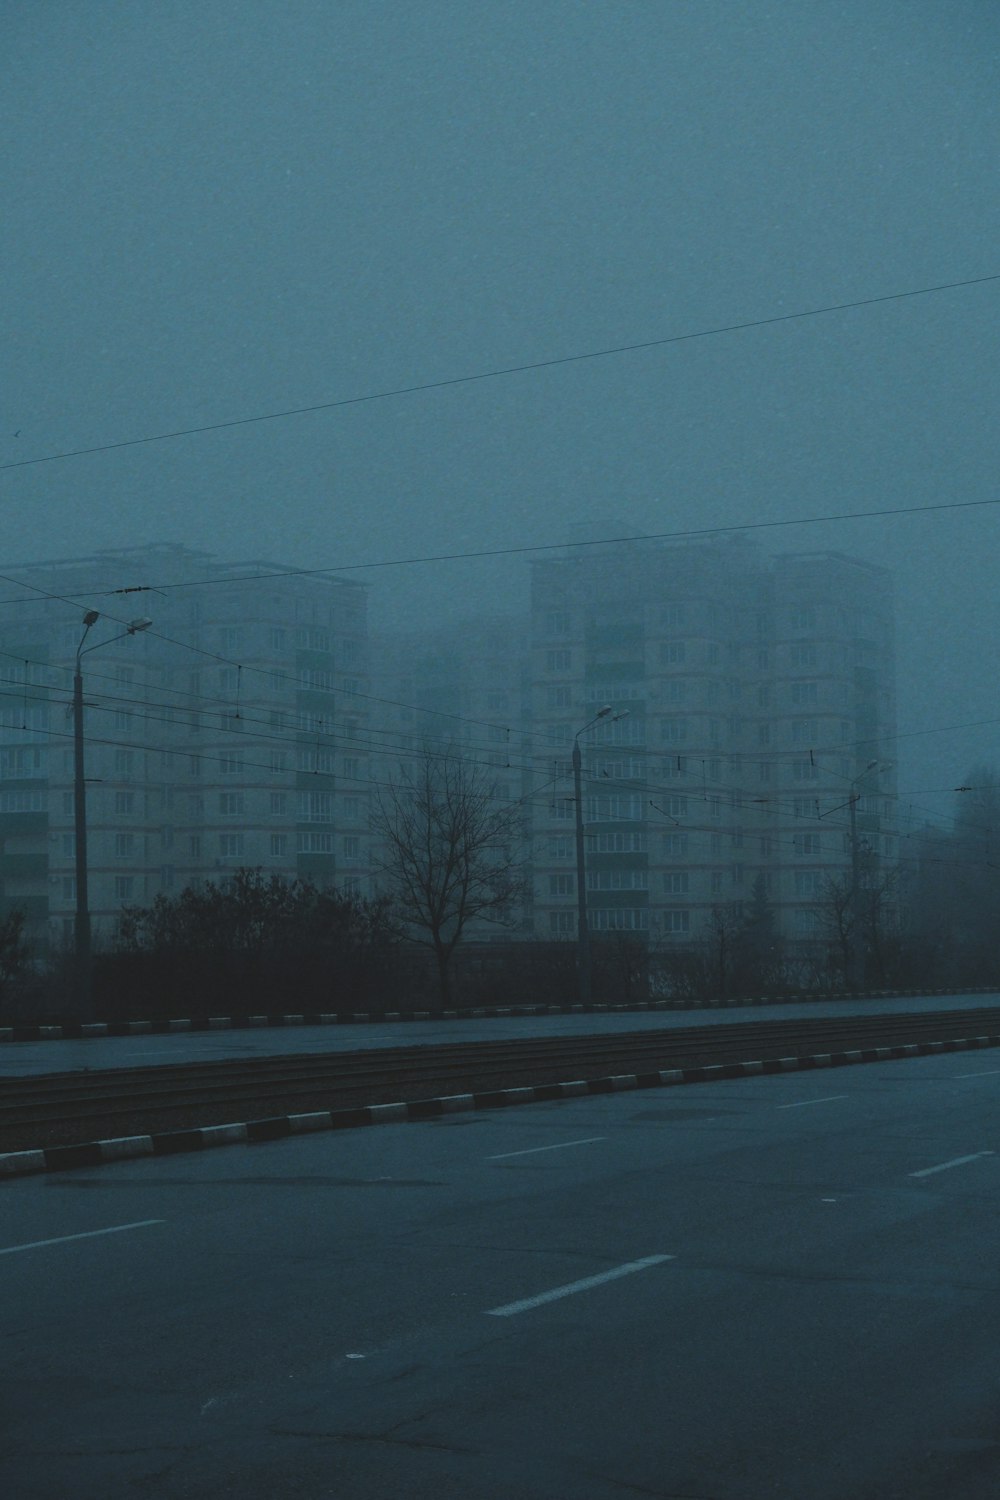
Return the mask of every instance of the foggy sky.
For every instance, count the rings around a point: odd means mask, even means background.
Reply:
[[[3,36],[5,362],[0,463],[1000,272],[998,189],[1000,16],[991,0],[590,0],[157,0],[7,0]],[[163,540],[305,566],[345,566],[424,554],[564,541],[573,523],[621,522],[648,533],[996,497],[1000,282],[397,399],[0,473],[3,562]],[[839,548],[894,567],[898,596],[901,799],[940,811],[975,760],[1000,760],[1000,727],[921,733],[1000,714],[997,692],[999,506],[929,516],[790,527],[760,534],[769,550]],[[369,571],[372,626],[426,624],[479,607],[522,607],[528,563],[480,560]]]

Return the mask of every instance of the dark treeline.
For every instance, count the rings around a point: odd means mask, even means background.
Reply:
[[[534,940],[466,942],[456,948],[446,991],[432,953],[414,938],[413,926],[389,896],[369,899],[244,868],[221,883],[207,883],[123,912],[115,938],[94,955],[93,1010],[102,1021],[281,1013],[403,1013],[452,1007],[571,1004],[579,998],[575,943]],[[815,908],[817,929],[812,940],[784,940],[763,879],[758,878],[749,901],[715,906],[698,937],[683,943],[640,939],[629,933],[592,937],[593,998],[596,1003],[625,1004],[654,997],[688,1001],[870,989],[953,988],[992,985],[1000,979],[1000,776],[981,766],[959,791],[952,826],[909,835],[898,868],[863,862],[857,892],[849,870],[829,877]],[[10,1024],[75,1019],[72,952],[53,956],[44,967],[33,964],[20,912],[0,920],[0,1020]]]

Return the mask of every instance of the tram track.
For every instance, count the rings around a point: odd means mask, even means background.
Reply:
[[[148,1131],[182,1129],[283,1114],[425,1099],[454,1093],[555,1083],[672,1068],[687,1068],[1000,1035],[1000,1007],[953,1011],[835,1018],[802,1018],[640,1031],[335,1052],[45,1075],[0,1081],[0,1151],[28,1150]]]

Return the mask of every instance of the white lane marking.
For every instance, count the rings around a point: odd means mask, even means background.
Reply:
[[[617,1267],[606,1272],[558,1287],[538,1295],[488,1310],[487,1315],[502,1317],[510,1316],[594,1287],[674,1259],[673,1255],[655,1255]]]
[[[167,1222],[160,1219],[151,1219],[102,1229],[17,1245],[0,1249],[0,1255],[12,1253],[93,1237],[121,1232]]]
[[[957,1079],[962,1079],[985,1076],[992,1076],[1000,1073],[1000,1069],[995,1069],[991,1070],[985,1070],[952,1076]]]
[[[564,1149],[571,1147],[605,1140],[605,1137],[596,1137],[594,1138],[585,1138],[568,1142],[488,1156],[485,1160],[498,1160],[559,1149]]]
[[[801,1107],[848,1098],[848,1095],[839,1095],[835,1096],[825,1096],[821,1098],[807,1100],[776,1106],[779,1109],[784,1109]]]
[[[950,1160],[945,1163],[907,1174],[912,1177],[921,1178],[949,1169],[956,1166],[968,1163],[983,1157],[993,1155],[994,1151],[986,1150]]]

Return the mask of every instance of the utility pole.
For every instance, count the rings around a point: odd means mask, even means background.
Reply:
[[[858,843],[856,823],[856,807],[860,794],[856,790],[851,793],[849,804],[849,833],[851,849],[851,911],[849,988],[863,988],[864,972],[864,958],[861,925],[860,900],[860,852]]]
[[[82,655],[98,647],[84,647],[90,629],[101,616],[97,610],[87,610],[83,617],[84,630],[76,652],[73,695],[74,737],[74,807],[76,902],[74,927],[75,953],[74,985],[76,1008],[79,1019],[86,1021],[91,1019],[92,940],[88,892],[86,789],[84,747],[84,712]],[[130,622],[121,634],[96,644],[103,646],[148,629],[153,622],[146,616]]]
[[[589,933],[587,912],[584,831],[582,807],[582,758],[578,735],[574,738],[572,761],[574,780],[577,882],[578,930],[577,945],[580,1004],[587,1005],[591,1004],[591,975]]]

